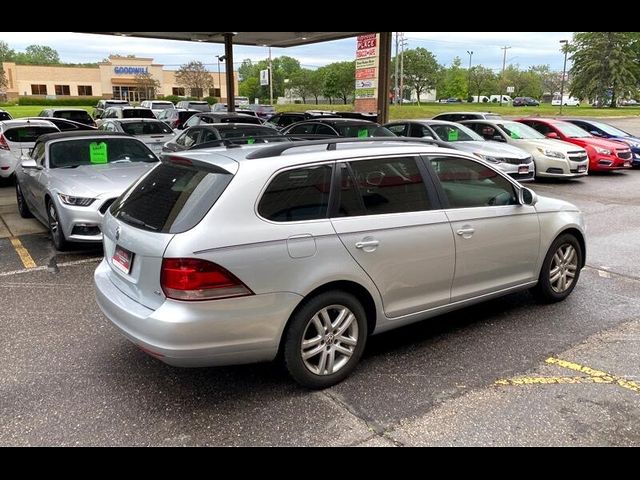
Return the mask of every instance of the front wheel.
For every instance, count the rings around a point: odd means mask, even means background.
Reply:
[[[50,199],[47,205],[47,209],[49,229],[52,240],[57,250],[62,251],[66,250],[68,247],[68,242],[65,237],[64,233],[60,224],[60,219],[54,204]]]
[[[22,218],[32,218],[33,216],[27,204],[22,191],[20,185],[16,180],[16,197],[18,209],[19,213]]]
[[[537,285],[534,287],[533,292],[540,300],[551,303],[561,301],[570,295],[578,281],[582,264],[583,252],[580,244],[574,235],[568,234],[562,234],[552,244],[544,260]]]
[[[364,308],[357,298],[348,293],[340,291],[328,291],[310,299],[293,315],[284,338],[284,359],[286,367],[293,379],[305,387],[313,389],[321,389],[337,384],[349,375],[355,368],[364,349],[368,333],[366,315]]]

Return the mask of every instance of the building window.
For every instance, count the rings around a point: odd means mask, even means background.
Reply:
[[[47,95],[47,86],[43,84],[32,84],[31,87],[32,95]]]
[[[201,98],[203,95],[203,89],[201,88],[190,88],[190,94],[191,96]]]
[[[70,89],[69,85],[55,85],[55,94],[61,96],[65,95],[69,96],[70,94]]]
[[[176,96],[185,96],[185,88],[181,87],[173,87],[172,90],[172,94]]]
[[[215,97],[220,98],[221,96],[221,92],[220,88],[213,88],[209,89],[209,95]]]
[[[91,96],[93,95],[92,90],[92,86],[87,86],[79,85],[78,88],[78,95],[81,96]]]

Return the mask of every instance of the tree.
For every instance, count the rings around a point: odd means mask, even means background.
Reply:
[[[239,86],[239,91],[240,95],[248,97],[252,103],[254,98],[261,98],[261,88],[260,83],[258,78],[254,77],[250,77],[241,82]]]
[[[618,98],[627,96],[629,92],[637,89],[639,74],[639,68],[637,60],[638,38],[637,34],[633,32],[578,32],[573,34],[573,40],[570,46],[563,46],[570,52],[573,64],[570,70],[572,77],[570,88],[572,96],[599,100],[598,106],[605,104],[616,107]]]
[[[405,84],[415,91],[419,105],[421,93],[427,90],[435,88],[438,78],[440,67],[432,53],[424,48],[419,47],[404,52],[404,70]]]
[[[302,69],[292,76],[289,86],[302,98],[303,105],[307,103],[306,100],[308,96],[312,95],[312,83],[313,71],[306,69]]]
[[[13,49],[9,48],[9,46],[6,42],[2,41],[0,41],[0,62],[9,62],[14,60],[15,56],[15,52]]]
[[[324,67],[327,73],[325,83],[325,90],[330,93],[330,97],[338,97],[342,99],[344,104],[347,104],[348,98],[353,97],[355,92],[355,62],[345,61],[347,62],[337,62],[327,65]]]
[[[136,88],[140,92],[144,92],[144,97],[147,99],[156,99],[158,90],[160,87],[160,82],[153,77],[150,73],[146,72],[144,73],[140,73],[135,75],[134,80]]]
[[[491,94],[492,89],[495,89],[495,85],[497,84],[496,77],[491,69],[479,65],[472,67],[470,76],[471,80],[471,89],[472,93],[477,92],[478,97],[478,101],[480,101],[480,97],[484,93]]]
[[[530,66],[529,71],[535,74],[539,78],[541,91],[542,91],[541,95],[547,94],[552,95],[561,90],[562,73],[551,71],[549,64],[545,65]]]
[[[20,52],[15,55],[15,62],[21,64],[34,64],[38,65],[61,64],[58,52],[54,49],[50,47],[41,45],[31,45],[26,48],[25,52]]]
[[[450,68],[442,68],[438,80],[436,87],[438,96],[441,98],[465,98],[469,95],[468,88],[468,70],[461,68],[461,60],[459,57],[455,57]]]
[[[8,85],[8,81],[6,77],[2,62],[0,62],[0,92],[4,91]]]
[[[322,68],[319,68],[311,72],[309,87],[309,93],[314,96],[316,105],[318,104],[318,97],[323,94],[324,88],[326,70]]]
[[[189,90],[189,95],[201,99],[204,95],[205,89],[213,88],[213,80],[210,73],[206,69],[202,63],[198,61],[193,61],[181,66],[176,73],[175,76],[177,84],[183,86]]]

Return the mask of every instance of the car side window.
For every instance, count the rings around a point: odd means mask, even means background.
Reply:
[[[335,136],[337,135],[336,131],[332,128],[326,125],[320,124],[318,124],[315,133],[319,135],[328,135]]]
[[[201,131],[201,128],[190,128],[185,134],[184,141],[183,139],[184,145],[184,146],[189,147],[194,145],[198,143],[198,139],[200,135]]]
[[[422,138],[435,138],[434,132],[428,127],[424,125],[418,124],[412,124],[409,136],[413,137]]]
[[[294,134],[313,134],[316,126],[315,124],[303,124],[301,125],[297,125],[291,128],[291,130],[287,133]]]
[[[415,158],[411,157],[392,157],[367,160],[361,160],[349,162],[349,168],[342,167],[338,216],[370,215],[422,211],[432,209],[428,196],[426,188]]]
[[[455,157],[432,157],[429,162],[434,170],[448,200],[450,208],[467,208],[493,206],[514,205],[518,204],[515,188],[509,181],[492,169],[476,161]]]
[[[393,133],[398,136],[405,137],[407,136],[408,124],[393,124],[395,125],[390,125],[386,127]]]
[[[328,207],[331,183],[332,166],[328,165],[320,165],[288,170],[278,174],[270,183],[259,202],[258,209],[259,214],[266,219],[278,222],[286,222],[312,220],[326,218]]]
[[[184,128],[187,128],[193,126],[198,125],[200,121],[200,117],[193,115],[195,116],[191,116],[184,124]]]
[[[38,165],[43,166],[45,155],[45,144],[43,143],[38,143],[35,147],[31,155],[34,161],[35,160]]]
[[[544,124],[535,122],[530,122],[532,123],[525,123],[528,125],[544,135],[552,131],[549,126],[548,126]]]

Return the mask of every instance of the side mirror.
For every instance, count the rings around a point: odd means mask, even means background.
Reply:
[[[24,157],[21,157],[21,167],[24,169],[38,169],[39,167],[36,162],[35,160]]]
[[[557,139],[559,138],[556,132],[550,132],[546,134],[546,137],[552,139]]]
[[[494,135],[491,139],[491,140],[501,142],[506,142],[506,139],[500,135]]]
[[[532,190],[526,187],[521,187],[518,193],[519,201],[520,205],[527,205],[532,206],[536,204],[538,200],[537,194]]]

